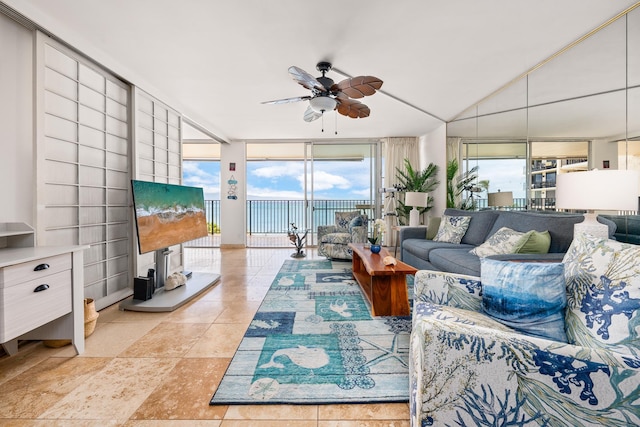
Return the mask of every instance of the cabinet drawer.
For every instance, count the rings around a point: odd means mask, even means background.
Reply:
[[[71,269],[47,276],[43,280],[35,279],[18,285],[0,289],[0,307],[4,308],[0,315],[0,342],[6,342],[72,311],[72,298]],[[34,292],[35,288],[44,284],[49,285],[48,289],[38,292]]]
[[[62,254],[53,257],[43,258],[34,261],[17,264],[6,267],[0,271],[0,288],[6,288],[17,285],[22,283],[40,279],[47,276],[71,269],[71,254]],[[36,270],[39,266],[48,266],[47,268]]]

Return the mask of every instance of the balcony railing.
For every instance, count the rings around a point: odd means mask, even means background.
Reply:
[[[306,222],[307,203],[312,202],[301,200],[248,200],[246,203],[248,246],[259,247],[286,247],[290,245],[286,235],[292,222],[300,229],[307,227]],[[313,223],[315,228],[321,225],[329,225],[334,224],[335,212],[358,210],[355,206],[371,204],[366,200],[314,200],[313,205]],[[210,227],[210,236],[189,242],[185,245],[193,247],[220,246],[220,232],[225,228],[220,219],[220,200],[205,200],[206,217]],[[514,205],[505,209],[516,210],[537,209],[555,209],[555,198],[539,198],[527,200],[526,198],[514,198]],[[487,199],[476,199],[476,209],[488,209]],[[316,230],[309,230],[313,234]],[[366,214],[371,215],[370,211]]]

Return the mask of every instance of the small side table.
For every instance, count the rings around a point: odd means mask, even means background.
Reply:
[[[425,230],[425,236],[426,234],[427,225],[422,225],[412,227],[410,226],[393,225],[395,226],[391,226],[392,230],[396,232],[396,238],[394,244],[394,257],[397,257],[397,252],[399,243],[400,231],[404,228],[424,228]]]

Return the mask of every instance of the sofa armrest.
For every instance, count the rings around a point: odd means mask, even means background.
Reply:
[[[457,274],[428,270],[421,270],[416,273],[414,283],[414,301],[425,301],[473,311],[482,311],[481,304],[481,285],[480,278],[475,276]]]
[[[491,327],[492,320],[480,313],[473,313],[425,302],[417,302],[414,308],[414,318],[410,344],[410,402],[412,425],[505,425],[512,422],[521,425],[640,425],[640,358],[620,352],[605,350],[597,350],[524,335],[513,330]]]
[[[327,234],[333,233],[341,231],[345,231],[334,225],[327,225],[325,226],[318,226],[317,231],[318,229],[318,233],[317,238],[319,243],[320,242],[322,237],[326,235]]]

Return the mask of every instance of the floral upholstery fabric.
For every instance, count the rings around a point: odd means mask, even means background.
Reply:
[[[640,246],[595,237],[584,234],[576,236],[563,260],[565,267],[565,278],[568,294],[568,308],[566,316],[567,335],[571,343],[595,348],[620,344],[632,346],[635,354],[640,354],[640,341],[637,336],[640,323]]]
[[[506,227],[503,227],[498,230],[483,243],[470,251],[470,253],[482,258],[493,255],[506,254],[515,253],[517,248],[525,233],[516,231]]]
[[[352,211],[350,212],[335,212],[335,225],[321,226],[318,227],[318,254],[333,259],[352,259],[352,251],[347,247],[348,243],[364,243],[367,241],[368,227],[367,215],[363,215],[358,211]]]
[[[522,334],[499,323],[482,312],[482,286],[480,278],[433,271],[419,271],[415,278],[415,299],[410,347],[410,405],[412,426],[484,426],[507,425],[534,426],[617,426],[640,425],[640,357],[635,349],[619,345],[605,348],[590,348]]]
[[[452,216],[444,215],[440,223],[438,231],[433,240],[437,242],[445,242],[459,244],[464,236],[469,226],[471,220],[471,216]]]

